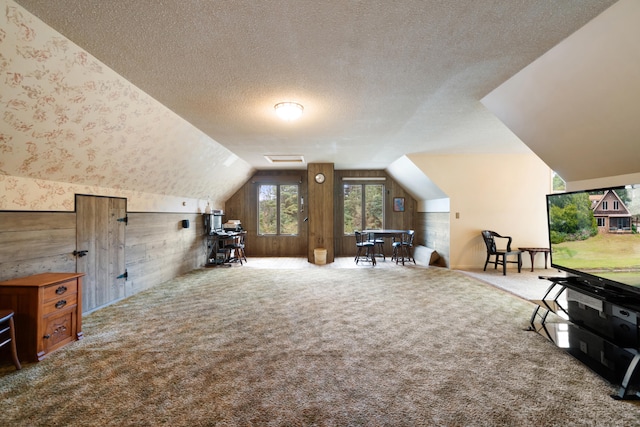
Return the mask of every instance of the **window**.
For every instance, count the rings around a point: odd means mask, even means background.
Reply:
[[[367,229],[380,229],[384,228],[384,185],[380,184],[345,184],[343,186],[344,213],[343,224],[344,235],[350,235],[355,233],[353,231]]]
[[[554,171],[552,171],[552,191],[557,192],[562,192],[566,191],[566,182]]]
[[[605,199],[605,201],[603,201],[601,206],[602,208],[602,210],[608,210],[608,203]]]
[[[605,218],[601,217],[597,217],[597,226],[600,227],[604,227],[605,225]]]
[[[261,184],[258,188],[258,235],[298,235],[299,229],[299,186],[296,184]]]
[[[613,209],[616,210],[620,210],[619,201],[615,200],[617,201],[613,201]]]

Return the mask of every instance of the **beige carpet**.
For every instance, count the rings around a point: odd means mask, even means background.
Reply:
[[[461,273],[440,269],[390,267],[386,268],[266,268],[244,266],[199,270],[84,317],[85,339],[56,352],[38,364],[27,364],[22,371],[14,371],[8,363],[0,366],[0,425],[15,426],[208,426],[417,426],[640,425],[640,406],[635,402],[617,401],[608,396],[615,390],[584,366],[535,333],[526,331],[532,304]]]

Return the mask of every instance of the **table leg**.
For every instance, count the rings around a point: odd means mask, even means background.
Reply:
[[[545,269],[547,269],[547,261],[549,252],[545,251],[544,253],[545,263]]]
[[[531,272],[535,271],[534,270],[534,259],[536,252],[534,251],[529,251],[531,262]]]

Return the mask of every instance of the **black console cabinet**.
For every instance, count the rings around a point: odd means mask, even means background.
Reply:
[[[573,278],[559,277],[540,277],[552,282],[542,299],[533,301],[536,305],[530,320],[530,329],[543,335],[575,357],[611,383],[619,387],[618,392],[611,397],[620,399],[640,399],[640,302],[637,297],[621,295],[598,287],[589,288],[578,284]]]

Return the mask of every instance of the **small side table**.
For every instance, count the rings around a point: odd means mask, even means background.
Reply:
[[[534,269],[534,259],[536,254],[540,252],[544,253],[545,261],[545,269],[547,269],[548,254],[550,253],[550,249],[549,248],[545,248],[523,247],[519,247],[518,249],[523,251],[527,251],[529,253],[531,261],[531,270],[533,273]]]

